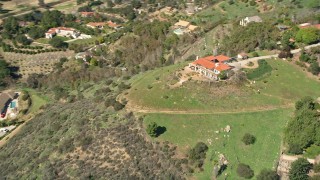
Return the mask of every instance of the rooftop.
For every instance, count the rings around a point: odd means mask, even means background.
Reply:
[[[186,27],[190,25],[190,22],[181,20],[178,21],[178,22],[173,25],[178,26]]]
[[[221,71],[230,69],[232,68],[228,65],[223,63],[223,62],[228,60],[231,58],[223,55],[218,55],[220,56],[209,56],[201,58],[193,62],[193,64],[199,65],[204,67],[208,69],[215,69]]]

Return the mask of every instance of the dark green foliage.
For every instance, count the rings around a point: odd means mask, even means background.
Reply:
[[[10,71],[9,66],[5,61],[0,59],[0,86],[4,86],[5,85],[4,78],[8,77],[10,75]]]
[[[285,140],[289,146],[289,152],[295,154],[299,154],[306,148],[313,144],[320,145],[320,133],[318,130],[320,127],[319,115],[315,109],[315,104],[313,99],[309,97],[306,97],[296,102],[295,108],[296,107],[295,115],[292,120],[290,120],[287,127],[285,131]]]
[[[148,134],[152,137],[156,137],[157,135],[157,131],[158,127],[157,123],[153,122],[149,124],[148,125],[146,130]]]
[[[16,36],[15,40],[19,43],[24,44],[22,45],[27,45],[31,44],[31,41],[28,39],[27,38],[25,35],[21,34],[21,35]]]
[[[251,166],[241,163],[240,163],[237,168],[237,174],[241,177],[248,179],[252,178],[254,175],[254,171],[249,167]]]
[[[198,142],[195,146],[195,147],[189,150],[188,155],[188,156],[192,163],[195,163],[198,168],[202,167],[204,160],[206,156],[206,152],[208,151],[208,147],[205,143],[201,142]]]
[[[255,136],[254,136],[251,134],[247,133],[243,136],[242,141],[245,145],[249,145],[254,144],[256,140]]]
[[[68,44],[66,43],[60,38],[56,36],[57,37],[52,38],[49,42],[50,45],[56,48],[67,48],[68,46]]]
[[[41,23],[42,27],[46,28],[44,29],[49,29],[49,28],[61,26],[63,22],[64,16],[60,11],[54,10],[52,11],[48,11],[44,12],[41,19]]]
[[[257,180],[280,180],[280,176],[278,175],[276,171],[265,169],[264,169],[259,173],[261,174],[257,175]]]
[[[3,24],[3,28],[6,33],[8,33],[9,37],[12,37],[12,35],[17,33],[19,29],[19,26],[18,21],[16,17],[11,16],[9,17],[8,18],[4,20]]]
[[[290,171],[289,172],[289,176],[290,180],[308,180],[309,178],[308,174],[312,167],[312,166],[306,159],[300,158],[298,160],[294,161],[291,165]]]
[[[275,28],[273,24],[266,22],[262,23],[249,23],[248,26],[244,27],[240,26],[236,26],[232,31],[231,34],[222,41],[221,48],[218,50],[224,53],[230,52],[231,55],[235,55],[240,52],[244,51],[247,52],[254,51],[256,47],[258,47],[265,43],[267,41],[276,41],[279,34],[278,30]]]
[[[30,31],[29,29],[28,34],[31,38],[36,39],[43,37],[46,31],[41,27],[37,26],[39,27],[34,27],[30,28]]]
[[[259,67],[255,69],[251,70],[247,73],[247,78],[251,80],[257,80],[264,77],[269,74],[271,73],[272,69],[272,67],[268,64],[266,60],[262,59],[264,60],[258,60]]]

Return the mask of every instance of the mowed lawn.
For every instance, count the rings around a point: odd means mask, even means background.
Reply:
[[[281,109],[269,111],[246,113],[237,113],[214,115],[194,115],[186,114],[182,115],[166,114],[147,114],[144,121],[145,125],[155,121],[160,126],[165,126],[167,131],[154,140],[159,141],[165,140],[177,145],[182,153],[186,153],[188,149],[200,141],[206,143],[209,147],[205,163],[203,172],[197,172],[194,174],[197,179],[212,179],[213,160],[218,158],[218,152],[225,155],[229,162],[227,170],[221,175],[219,179],[224,179],[226,172],[228,179],[242,179],[236,175],[236,168],[239,162],[250,165],[254,171],[255,175],[259,173],[261,169],[266,168],[270,169],[274,167],[278,157],[280,150],[282,135],[283,130],[294,109]],[[257,139],[255,144],[248,146],[244,145],[241,139],[245,133],[252,133]],[[227,125],[231,125],[231,133],[222,132]]]
[[[169,88],[170,83],[175,75],[176,71],[184,67],[187,63],[174,65],[153,70],[136,76],[131,80],[132,86],[128,93],[127,97],[130,103],[142,108],[161,110],[175,110],[203,112],[230,112],[249,111],[273,109],[281,107],[292,107],[295,101],[302,97],[307,96],[317,97],[320,96],[320,82],[314,79],[307,77],[303,71],[291,64],[282,60],[274,60],[268,59],[267,61],[273,68],[271,75],[252,84],[236,89],[233,87],[216,88],[214,84],[209,87],[206,82],[201,83],[192,81],[184,83],[184,85],[180,87],[172,89]]]

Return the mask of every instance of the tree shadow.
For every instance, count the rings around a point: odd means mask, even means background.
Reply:
[[[167,128],[166,130],[166,127],[162,126],[158,126],[157,130],[156,131],[156,137],[158,137],[162,134],[166,132]]]

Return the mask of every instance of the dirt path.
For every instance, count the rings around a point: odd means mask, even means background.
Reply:
[[[237,111],[215,111],[195,110],[171,110],[159,109],[155,109],[147,108],[139,106],[135,106],[129,103],[128,103],[126,107],[126,110],[130,112],[140,113],[149,114],[159,113],[164,114],[181,114],[200,115],[206,115],[225,114],[233,114],[249,112],[259,112],[275,110],[280,109],[285,109],[289,108],[294,107],[294,104],[292,103],[284,105],[278,106],[267,107],[257,108],[245,109]]]

